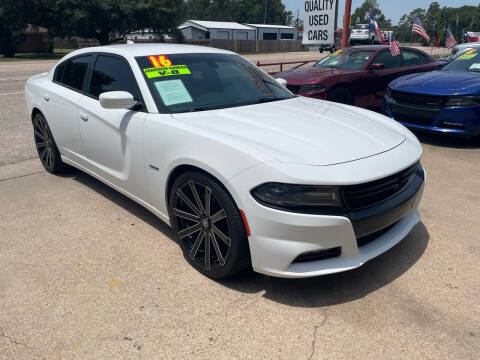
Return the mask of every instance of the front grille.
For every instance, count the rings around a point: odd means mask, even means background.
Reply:
[[[337,257],[341,255],[341,247],[336,247],[328,249],[315,251],[304,253],[298,256],[292,263],[300,263],[309,262],[328,259],[329,258]]]
[[[299,92],[300,86],[298,85],[293,85],[287,84],[287,89],[291,91],[291,92],[295,94]]]
[[[392,98],[396,101],[402,103],[420,105],[430,107],[441,107],[445,105],[449,98],[445,96],[441,96],[418,94],[410,93],[406,92],[392,91]]]
[[[344,187],[342,190],[342,195],[344,203],[348,210],[353,211],[370,207],[383,201],[393,196],[402,190],[413,176],[420,165],[420,163],[416,163],[416,164],[398,173],[379,180],[363,184]]]

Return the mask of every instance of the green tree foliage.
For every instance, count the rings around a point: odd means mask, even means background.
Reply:
[[[23,39],[23,33],[28,23],[29,2],[22,0],[0,0],[0,52],[6,57],[13,57],[15,52],[16,45]]]
[[[281,0],[186,0],[186,18],[194,20],[232,21],[243,23],[256,23],[263,24],[265,22],[271,24],[288,25],[293,22],[293,15],[290,11],[286,11],[284,5]]]
[[[392,24],[391,20],[386,18],[382,11],[381,11],[377,0],[365,0],[363,4],[360,7],[356,8],[351,18],[352,26],[359,24],[368,24],[370,20],[369,14],[373,13],[376,21],[380,28],[387,30],[391,28]]]
[[[431,38],[430,44],[434,45],[434,40],[433,36],[435,23],[437,23],[440,42],[442,46],[445,44],[446,29],[448,25],[458,42],[462,42],[463,34],[463,30],[472,31],[480,31],[480,6],[464,6],[456,8],[450,7],[441,7],[437,1],[431,3],[427,9],[418,8],[409,13],[402,16],[396,29],[398,39],[402,42],[416,42],[423,41],[421,37],[411,32],[414,16],[418,16],[422,21],[427,32]]]

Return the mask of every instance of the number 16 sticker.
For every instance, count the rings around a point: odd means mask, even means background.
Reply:
[[[148,56],[148,58],[153,66],[154,67],[158,68],[159,67],[168,67],[173,65],[169,58],[165,55],[158,55],[156,56]]]

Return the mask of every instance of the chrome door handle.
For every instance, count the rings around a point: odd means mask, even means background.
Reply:
[[[80,119],[85,122],[89,121],[88,120],[88,116],[84,113],[80,113]]]
[[[44,100],[48,102],[49,100],[49,96],[45,94],[44,97],[43,95]]]

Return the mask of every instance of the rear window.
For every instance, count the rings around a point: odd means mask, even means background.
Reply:
[[[85,79],[86,74],[91,60],[91,55],[75,58],[65,63],[65,67],[62,78],[59,82],[67,86],[77,90],[82,90]]]

